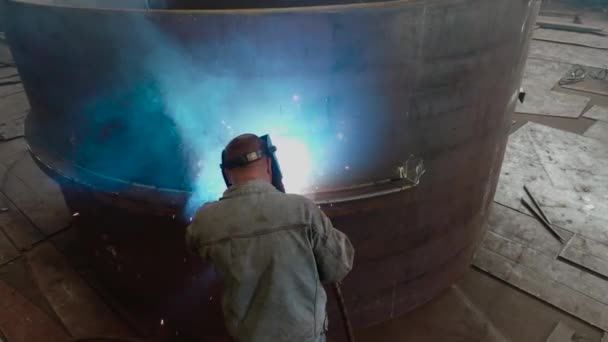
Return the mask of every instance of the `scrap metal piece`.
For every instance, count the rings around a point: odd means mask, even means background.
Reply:
[[[538,202],[532,194],[530,190],[524,185],[523,187],[525,191],[528,195],[534,205],[540,214],[548,224],[553,225],[553,224],[549,218],[546,215]]]
[[[533,208],[526,200],[522,198],[521,202],[538,220],[561,242],[564,243],[565,241],[563,237],[547,222],[546,222],[540,214],[536,212]]]
[[[348,187],[340,188],[305,195],[314,200],[317,205],[329,205],[371,198],[395,193],[410,189],[419,185],[421,177],[426,173],[423,160],[421,158],[412,155],[401,165],[397,167],[398,178],[388,178],[368,183],[360,184]]]

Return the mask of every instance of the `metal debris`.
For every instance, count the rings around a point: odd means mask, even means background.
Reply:
[[[534,209],[526,200],[522,198],[521,202],[538,220],[561,242],[564,243],[564,239],[549,223],[544,220],[542,216],[538,213]]]

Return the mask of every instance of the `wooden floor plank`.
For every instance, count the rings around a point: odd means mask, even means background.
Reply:
[[[560,257],[577,264],[583,267],[599,274],[605,277],[608,277],[608,245],[607,245],[587,239],[581,236],[575,235],[569,242],[564,250],[560,253]]]
[[[69,339],[69,335],[63,330],[61,326],[52,320],[33,304],[23,297],[3,281],[0,280],[0,314],[0,329],[10,342],[30,342],[34,341],[57,342],[64,342]]]
[[[608,330],[608,306],[581,293],[573,290],[558,282],[543,276],[532,270],[485,248],[481,248],[477,254],[474,261],[474,265],[484,271],[496,277],[505,281],[514,286],[591,324],[604,330]]]
[[[608,282],[589,273],[581,269],[555,259],[546,256],[530,248],[500,236],[492,232],[488,232],[482,243],[483,247],[525,267],[530,270],[535,272],[544,277],[552,280],[601,302],[608,306]]]
[[[125,323],[121,321],[76,272],[71,267],[63,255],[48,241],[39,245],[26,255],[34,278],[51,305],[64,324],[73,336],[111,335],[118,336],[131,336],[131,333]]]

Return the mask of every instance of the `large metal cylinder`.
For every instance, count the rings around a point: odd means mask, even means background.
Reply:
[[[218,167],[221,148],[234,135],[247,132],[270,134],[278,146],[288,191],[328,194],[322,208],[351,239],[356,249],[355,267],[342,286],[355,328],[392,318],[434,298],[466,271],[482,231],[483,222],[494,193],[521,78],[531,32],[540,0],[475,0],[315,1],[312,7],[301,1],[259,1],[254,6],[244,1],[213,1],[9,0],[7,36],[32,108],[26,123],[26,137],[34,157],[45,170],[60,180],[73,210],[83,210],[82,195],[107,207],[120,206],[134,212],[144,208],[150,213],[168,217],[181,214],[202,201],[216,198],[224,187]],[[423,159],[427,171],[416,187],[379,191],[375,181],[397,179],[400,168],[411,153]],[[372,183],[347,200],[339,201],[341,189]],[[134,237],[124,248],[124,258],[136,258],[139,240]],[[181,240],[176,238],[171,250],[181,259]],[[142,229],[135,226],[112,230],[116,239],[127,230]],[[162,277],[163,269],[158,267],[142,278]],[[167,228],[163,234],[179,235],[180,229]],[[199,264],[196,275],[207,267]],[[120,251],[109,257],[120,259]]]

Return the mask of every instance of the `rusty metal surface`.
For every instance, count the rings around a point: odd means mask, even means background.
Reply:
[[[530,37],[539,2],[519,0],[451,0],[404,1],[324,7],[205,11],[156,11],[65,8],[11,0],[8,38],[33,111],[26,122],[26,135],[32,154],[44,170],[61,180],[69,207],[81,213],[81,232],[109,285],[129,301],[155,306],[154,315],[169,314],[183,332],[196,325],[199,334],[219,335],[217,298],[218,280],[209,268],[185,256],[182,244],[183,223],[172,218],[181,211],[201,165],[191,155],[193,148],[174,132],[180,117],[157,108],[171,109],[172,84],[187,103],[192,95],[180,81],[184,72],[205,78],[237,80],[238,86],[214,83],[194,95],[200,114],[189,122],[204,135],[221,131],[220,143],[203,150],[204,176],[218,172],[216,149],[228,135],[267,125],[296,123],[313,153],[319,153],[325,173],[314,177],[313,190],[321,191],[395,178],[396,169],[411,153],[423,159],[426,173],[416,188],[353,201],[324,204],[323,209],[351,239],[357,251],[356,266],[342,287],[356,329],[394,316],[432,299],[465,272],[482,231],[482,225],[495,190]],[[144,207],[161,214],[159,219],[136,211]],[[179,51],[179,66],[173,64],[174,51]],[[149,28],[163,37],[150,39]],[[149,108],[158,98],[165,106]],[[234,124],[234,130],[227,129],[224,119]],[[185,318],[196,311],[199,319]],[[328,151],[314,144],[316,138]]]

